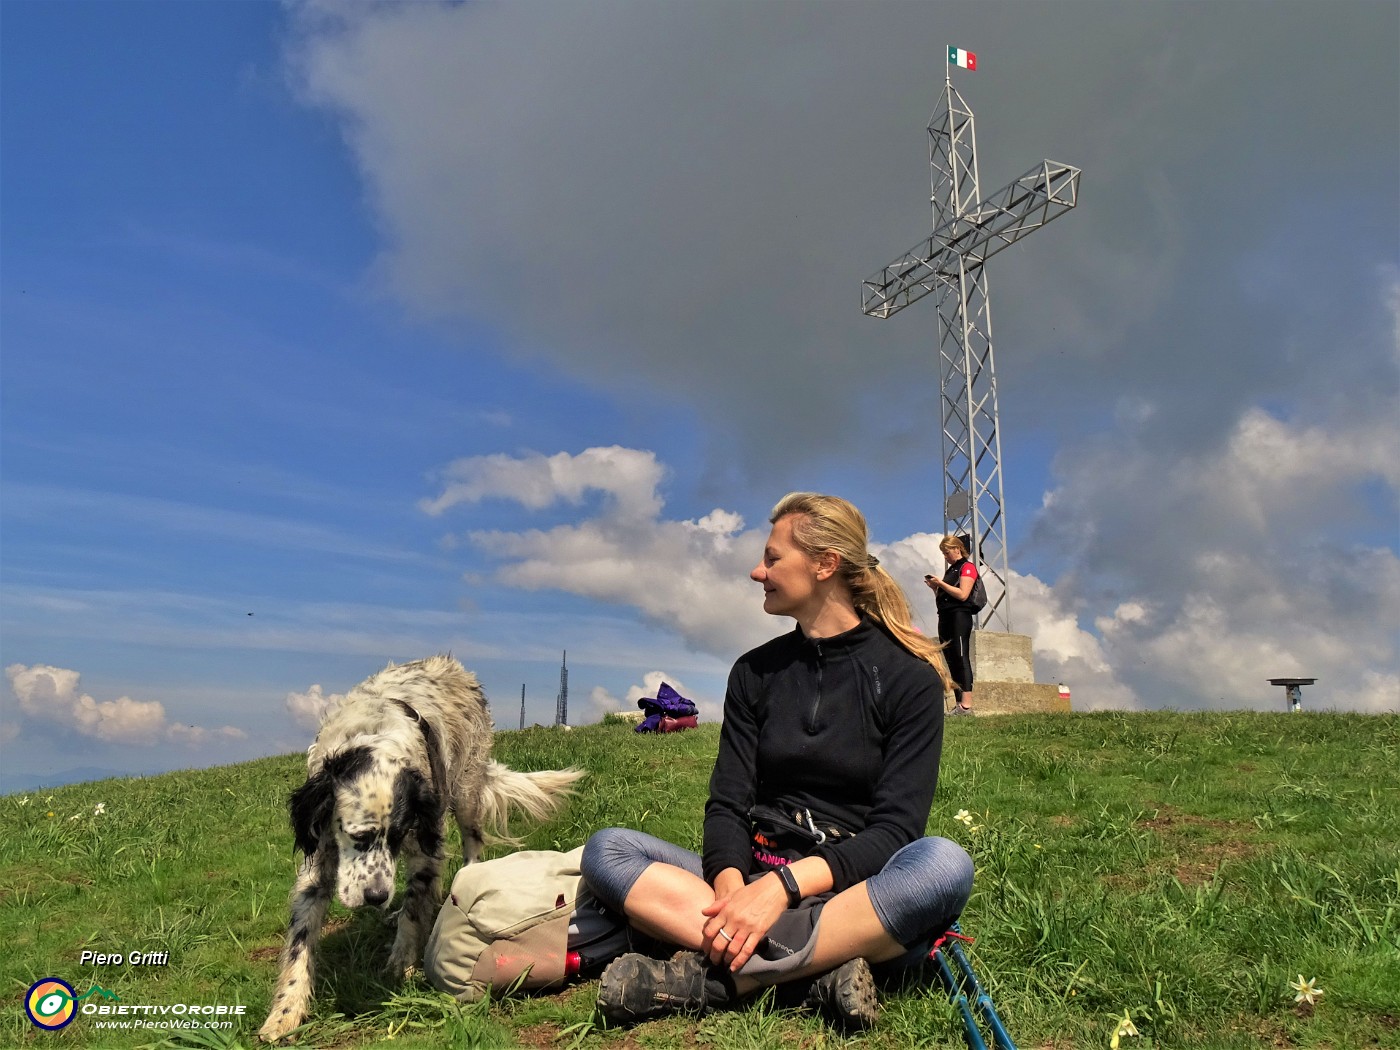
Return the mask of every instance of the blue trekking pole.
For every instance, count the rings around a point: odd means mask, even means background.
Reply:
[[[970,1050],[988,1050],[969,1005],[967,997],[961,988],[943,953],[941,945],[936,945],[930,955],[936,966],[950,998],[958,1009],[964,1025],[966,1038]]]
[[[987,1044],[969,1006],[969,991],[976,1010],[991,1031],[993,1045],[999,1050],[1016,1050],[1016,1046],[1003,1024],[990,997],[977,977],[958,941],[972,939],[963,934],[958,924],[954,923],[947,934],[937,940],[929,957],[935,962],[939,974],[951,999],[957,1007],[962,1017],[970,1050],[987,1050]],[[949,964],[946,955],[951,955],[957,967],[957,975]],[[944,950],[944,941],[948,942],[946,954]]]

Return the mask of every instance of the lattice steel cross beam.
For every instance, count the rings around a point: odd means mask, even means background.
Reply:
[[[988,589],[988,603],[979,618],[979,627],[1011,628],[1005,519],[989,294],[984,263],[994,255],[1077,205],[1080,169],[1047,159],[989,197],[982,198],[978,184],[973,113],[948,79],[943,107],[929,123],[933,234],[863,283],[862,308],[869,315],[884,319],[933,292],[938,293],[944,533],[970,535]]]
[[[941,283],[958,281],[960,261],[968,268],[978,266],[1013,243],[1076,206],[1080,169],[1068,165],[1046,160],[976,206],[973,212],[951,219],[914,248],[863,283],[863,312],[885,319],[936,289]]]

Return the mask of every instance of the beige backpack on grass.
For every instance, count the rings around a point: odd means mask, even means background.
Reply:
[[[440,911],[425,950],[424,971],[432,985],[464,1002],[476,1001],[488,991],[499,994],[513,987],[535,991],[561,985],[580,968],[605,960],[626,949],[627,929],[619,919],[602,910],[584,883],[579,869],[583,846],[565,853],[554,851],[519,851],[498,859],[466,865],[454,876],[449,897]],[[571,938],[576,953],[571,961]]]

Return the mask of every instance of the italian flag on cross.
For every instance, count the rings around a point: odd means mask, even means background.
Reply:
[[[977,69],[976,54],[950,45],[948,57],[949,63],[973,71]]]

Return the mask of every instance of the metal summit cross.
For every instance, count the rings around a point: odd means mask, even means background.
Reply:
[[[973,113],[952,84],[949,69],[943,105],[928,124],[931,172],[932,235],[863,283],[863,312],[884,319],[934,291],[938,297],[943,477],[944,533],[971,536],[974,555],[986,580],[988,600],[977,625],[1010,632],[1009,578],[989,295],[985,265],[989,258],[1077,205],[1079,168],[1046,160],[984,200],[979,188]],[[975,70],[975,58],[969,63],[951,48],[948,60]]]

